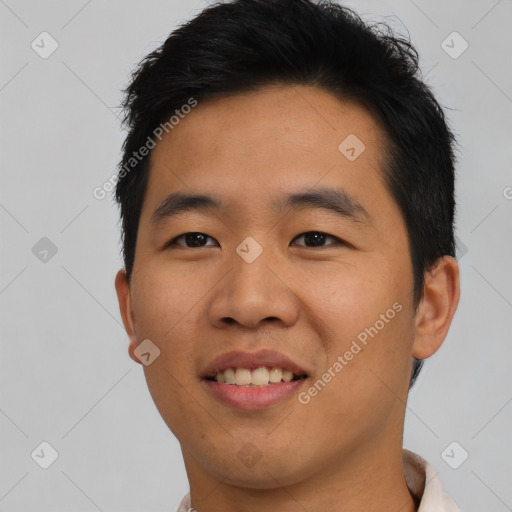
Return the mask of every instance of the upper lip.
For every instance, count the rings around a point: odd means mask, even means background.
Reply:
[[[272,350],[261,349],[255,352],[237,351],[232,351],[221,354],[212,360],[207,366],[202,374],[203,378],[212,377],[228,368],[239,368],[255,369],[261,367],[277,367],[286,370],[290,370],[296,375],[307,375],[309,373],[288,357],[276,351]]]

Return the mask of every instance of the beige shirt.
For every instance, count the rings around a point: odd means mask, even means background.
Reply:
[[[408,450],[403,449],[403,455],[404,475],[409,489],[412,495],[416,498],[419,503],[418,512],[461,512],[455,504],[449,496],[444,493],[439,477],[433,467],[424,459],[420,456]],[[190,507],[190,494],[188,493],[183,499],[180,504],[177,512],[195,512]]]

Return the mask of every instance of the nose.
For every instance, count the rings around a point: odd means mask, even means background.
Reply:
[[[282,326],[291,326],[298,320],[300,303],[293,289],[294,283],[291,274],[291,268],[287,267],[285,258],[279,258],[271,248],[264,246],[261,255],[250,263],[245,260],[235,251],[230,261],[231,269],[215,289],[215,293],[211,297],[208,309],[209,320],[214,327],[222,328],[234,324],[252,329],[257,327],[262,323],[273,322]]]

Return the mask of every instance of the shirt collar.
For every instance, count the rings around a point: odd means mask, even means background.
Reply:
[[[442,485],[437,473],[431,465],[423,458],[417,454],[405,449],[402,451],[403,457],[404,474],[408,488],[411,494],[416,501],[418,507],[417,512],[461,512],[455,504],[451,498],[443,491]]]

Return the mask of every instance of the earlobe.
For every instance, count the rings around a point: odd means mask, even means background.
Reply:
[[[447,334],[458,304],[460,294],[459,267],[457,261],[452,256],[444,256],[438,260],[434,268],[430,271],[425,273],[424,293],[419,305],[415,320],[415,337],[412,350],[412,356],[418,359],[426,359],[435,353],[441,346]]]
[[[141,364],[140,360],[135,355],[133,350],[139,345],[135,331],[135,320],[132,307],[131,288],[126,274],[126,270],[124,269],[119,270],[115,279],[115,286],[122,320],[129,339],[129,345],[128,349],[129,355],[135,362]]]

